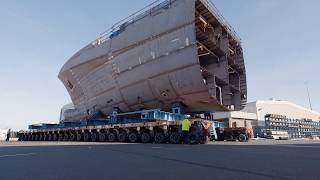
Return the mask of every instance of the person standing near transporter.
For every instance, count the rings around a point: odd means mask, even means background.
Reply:
[[[188,144],[189,142],[189,133],[191,125],[191,123],[189,119],[187,118],[185,118],[182,122],[182,132],[183,142],[184,144]]]
[[[8,141],[6,142],[10,141],[11,131],[11,129],[9,129],[7,133],[6,141]]]

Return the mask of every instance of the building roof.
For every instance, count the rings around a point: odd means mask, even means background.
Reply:
[[[290,106],[306,111],[314,114],[318,114],[320,118],[320,113],[316,111],[312,110],[309,109],[304,107],[288,101],[278,100],[259,100],[257,101],[248,103],[246,104],[254,103],[258,105],[261,104],[267,104],[274,105],[272,104],[282,105],[286,105]]]

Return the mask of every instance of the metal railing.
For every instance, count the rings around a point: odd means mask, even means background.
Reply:
[[[239,43],[241,42],[241,38],[240,37],[236,32],[234,29],[226,20],[217,8],[210,0],[201,0],[211,12],[216,17],[219,22],[220,23],[224,26],[230,35]]]
[[[124,31],[125,29],[128,25],[140,20],[149,15],[161,9],[169,8],[171,4],[178,0],[157,0],[152,3],[146,6],[138,11],[123,19],[113,25],[112,27],[105,31],[100,34],[98,38],[91,43],[93,45],[98,45],[113,37],[113,35],[117,35]],[[201,0],[203,3],[207,8],[217,19],[226,29],[231,36],[238,42],[240,43],[241,42],[241,38],[239,36],[231,26],[225,19],[221,14],[214,4],[209,0]]]
[[[170,7],[171,3],[175,2],[177,0],[157,0],[152,3],[146,6],[138,11],[123,19],[113,25],[112,27],[105,31],[100,34],[98,38],[94,41],[91,43],[94,45],[98,45],[102,43],[111,38],[112,38],[112,35],[116,35],[118,33],[116,32],[121,33],[128,25],[138,21],[142,19],[147,16],[151,15],[155,12],[161,9],[168,8]]]

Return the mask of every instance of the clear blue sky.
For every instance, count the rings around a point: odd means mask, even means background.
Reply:
[[[57,0],[53,1],[33,0],[26,1],[14,0],[2,0],[0,8],[0,113],[0,128],[10,127],[16,129],[27,129],[27,124],[41,122],[57,122],[59,118],[60,108],[71,100],[61,82],[57,79],[57,74],[64,63],[78,50],[96,38],[98,34],[112,25],[112,24],[152,2],[152,0],[120,0],[116,1],[94,0],[90,1],[80,0]],[[304,82],[308,80],[314,109],[320,111],[320,86],[319,82],[320,52],[320,10],[320,1],[316,0],[240,0],[212,0],[220,10],[225,17],[242,38],[248,75],[249,101],[273,98],[291,101],[304,106],[308,105],[306,90]]]

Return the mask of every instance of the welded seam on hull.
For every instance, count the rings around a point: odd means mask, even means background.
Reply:
[[[193,47],[197,44],[191,44],[188,46],[184,46],[186,47],[176,49],[174,50],[161,55],[156,58],[151,58],[147,59],[145,63],[139,64],[136,65],[131,67],[131,69],[126,69],[124,70],[120,73],[118,74],[124,73],[130,71],[135,68],[140,66],[143,65],[159,60],[165,57],[176,53],[188,48]]]
[[[208,91],[204,90],[200,90],[202,91],[197,91],[190,93],[183,94],[180,96],[186,96],[194,94],[206,93]],[[156,99],[158,98],[154,98],[147,101],[144,101],[144,103],[150,103],[158,100]],[[139,105],[139,103],[135,103],[137,104],[130,104],[129,106],[133,107]]]
[[[147,81],[147,84],[149,88],[151,91],[152,96],[162,104],[166,104],[157,96],[156,95],[153,88],[152,87],[150,81],[151,79],[148,78],[146,81]]]
[[[161,58],[163,58],[167,55],[163,55],[161,56],[157,57],[159,58],[153,59],[151,58],[150,60],[146,61],[146,63],[140,65],[140,64],[137,65],[131,68],[133,69],[142,65],[143,65],[153,62],[157,60],[161,60]],[[183,49],[177,49],[173,51],[171,51],[168,55],[169,55],[172,54],[177,53],[183,50]],[[199,64],[198,60],[197,62],[186,66],[183,66],[182,69],[185,68],[190,67],[194,65]],[[180,68],[176,68],[176,69],[159,74],[162,75],[167,73],[167,72],[169,73],[174,71]],[[194,44],[190,44],[190,45],[185,47],[184,49],[192,47],[196,45]],[[144,80],[138,81],[133,83],[129,85],[128,86],[131,86],[133,84],[140,83],[138,82],[145,81],[145,78]],[[114,78],[113,78],[116,84],[118,84],[117,79],[115,76]],[[156,76],[148,77],[151,79],[157,77],[158,77],[158,75],[154,75]],[[122,87],[120,87],[119,90],[121,90],[126,87],[128,87],[126,86]],[[125,71],[120,72],[123,73],[130,71],[131,70],[127,70]],[[79,98],[81,98],[81,96],[79,96],[76,100]],[[105,90],[107,91],[103,91],[106,92],[111,90]],[[102,68],[105,66],[101,67]]]
[[[163,36],[167,34],[169,34],[179,30],[195,23],[194,19],[193,21],[189,22],[177,27],[171,29],[166,31],[150,37],[133,44],[130,45],[118,50],[106,54],[87,61],[79,64],[69,69],[73,69],[85,64],[89,62],[97,60],[98,59],[105,58],[108,60],[104,63],[107,63],[116,57],[136,47],[144,44],[150,41],[158,39]],[[79,80],[81,82],[84,78],[102,68],[103,65],[100,66],[93,70],[84,77]],[[112,57],[112,59],[109,59],[109,57]],[[111,47],[111,43],[112,43],[111,41],[110,45]]]
[[[191,64],[184,66],[168,71],[158,74],[147,79],[145,79],[138,81],[132,83],[127,85],[120,88],[118,88],[118,90],[121,96],[121,98],[123,98],[124,103],[129,106],[129,104],[125,102],[125,101],[121,92],[122,90],[135,85],[138,84],[142,83],[146,81],[163,75],[172,73],[173,72],[181,69],[185,69],[191,67],[199,65],[197,64],[199,63],[195,63]],[[92,97],[89,101],[93,101],[92,100],[100,95],[104,94],[111,91],[112,90],[116,88],[117,87],[112,87],[114,88],[109,88],[109,89],[100,93],[96,97]],[[180,96],[182,96],[177,93],[176,93],[178,97]],[[172,88],[175,90],[173,86],[173,84],[172,83]],[[171,81],[169,77],[170,83]]]
[[[168,74],[168,75],[173,72],[181,69],[185,69],[191,67],[199,65],[197,64],[199,63],[195,63],[193,64],[192,64],[177,68],[163,73],[158,74],[147,79],[140,80],[125,86],[118,89],[119,92],[123,102],[128,108],[132,110],[133,109],[129,106],[133,106],[126,102],[124,97],[122,93],[122,90],[128,88],[137,84],[139,84],[154,78],[156,78],[163,75]],[[171,82],[172,89],[174,89],[175,93],[176,93],[178,98],[176,99],[181,99],[181,95],[182,96],[193,94],[196,94],[200,92],[208,92],[207,90],[203,90],[195,92],[185,94],[181,94],[177,93],[169,77],[170,84]],[[109,90],[105,91],[102,93],[99,94],[101,95],[111,91],[112,89],[116,89],[114,88],[110,88]],[[154,98],[153,101],[157,99],[158,98]],[[91,100],[94,99],[94,98],[89,99]],[[98,97],[98,95],[95,97],[95,98]],[[121,103],[116,103],[119,104]],[[154,97],[156,97],[155,95]],[[146,102],[148,102],[147,100]]]
[[[152,76],[147,79],[152,79],[163,75],[171,73],[178,70],[184,69],[195,66],[200,65],[197,63],[194,63],[187,65],[179,67],[180,68],[176,68],[169,71],[163,72],[153,76]],[[134,82],[125,86],[118,88],[121,90],[127,88],[136,84],[138,84],[142,82],[146,81],[146,79],[142,79],[142,80]]]

